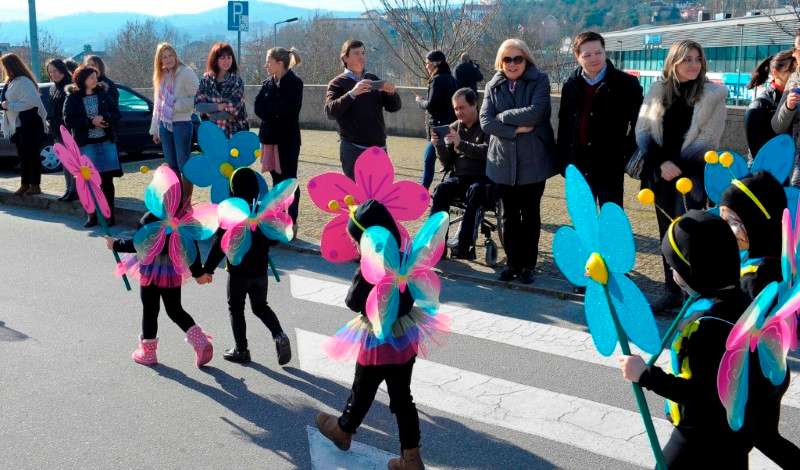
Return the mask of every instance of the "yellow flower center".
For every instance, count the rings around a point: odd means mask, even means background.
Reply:
[[[591,254],[585,265],[585,274],[586,276],[603,285],[607,284],[608,280],[608,271],[604,261],[599,253],[596,252]]]
[[[226,162],[226,163],[221,164],[219,168],[220,173],[226,177],[226,178],[230,178],[234,170],[234,168],[232,164]]]
[[[80,169],[80,173],[83,179],[87,181],[91,180],[91,169],[87,166],[81,166]]]

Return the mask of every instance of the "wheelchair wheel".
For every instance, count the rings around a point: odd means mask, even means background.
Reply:
[[[496,266],[497,262],[497,256],[498,252],[496,244],[491,239],[487,239],[484,246],[485,248],[485,262],[488,266],[492,267]]]

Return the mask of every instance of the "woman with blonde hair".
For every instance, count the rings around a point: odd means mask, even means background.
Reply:
[[[533,272],[538,258],[538,245],[541,227],[540,205],[547,179],[558,173],[561,168],[556,156],[554,133],[550,121],[551,114],[550,85],[548,76],[535,67],[530,50],[524,41],[517,39],[508,39],[499,46],[495,62],[496,74],[486,85],[484,99],[480,113],[480,125],[489,140],[486,175],[496,186],[503,209],[504,239],[508,266],[500,275],[501,281],[510,281],[518,277],[523,284],[533,283]]]
[[[259,136],[262,146],[262,172],[269,172],[274,185],[286,179],[297,177],[298,164],[301,141],[299,114],[302,106],[303,90],[303,82],[293,71],[294,67],[300,64],[300,57],[297,50],[278,47],[269,49],[266,55],[266,69],[269,76],[263,83],[258,95],[255,99],[254,108],[255,113],[261,120]],[[294,229],[296,235],[300,192],[298,187],[293,201],[288,211],[294,223]]]
[[[35,195],[40,194],[41,169],[40,150],[44,143],[45,136],[47,112],[42,102],[36,80],[31,71],[15,53],[8,53],[0,57],[0,67],[5,85],[0,91],[0,110],[4,111],[0,127],[4,136],[15,143],[21,166],[21,185],[14,193],[18,195]]]
[[[149,132],[156,144],[161,143],[164,157],[168,166],[180,176],[183,167],[188,159],[191,151],[193,129],[192,118],[195,97],[199,83],[197,75],[181,62],[174,47],[167,43],[161,43],[157,46],[154,58],[153,85],[154,108]],[[183,189],[189,202],[192,192],[192,183],[183,177]]]
[[[704,155],[706,151],[718,148],[724,130],[726,118],[726,87],[712,82],[706,77],[707,63],[702,47],[695,41],[683,40],[672,44],[666,58],[661,79],[653,83],[641,107],[636,127],[636,140],[640,149],[645,152],[645,163],[642,173],[642,186],[654,190],[657,205],[667,213],[669,218],[656,210],[660,236],[662,240],[673,218],[682,215],[687,209],[703,209],[706,205],[706,195],[704,189]],[[683,300],[680,288],[674,280],[666,260],[662,259],[664,268],[665,292],[652,306],[655,311],[671,310],[680,306]],[[676,180],[684,176],[692,180],[693,190],[685,196],[685,203],[675,188]]]

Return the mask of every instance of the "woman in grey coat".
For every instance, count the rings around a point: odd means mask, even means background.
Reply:
[[[500,275],[500,280],[509,281],[518,278],[525,284],[533,283],[533,271],[536,265],[541,224],[540,205],[546,180],[562,170],[556,156],[554,133],[550,122],[551,110],[549,78],[535,67],[530,50],[523,40],[509,39],[501,44],[496,57],[495,66],[497,72],[487,84],[480,114],[480,124],[489,141],[487,160],[487,175],[496,186],[503,206],[504,244],[508,260],[506,269]]]

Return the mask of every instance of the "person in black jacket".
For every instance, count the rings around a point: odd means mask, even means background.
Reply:
[[[784,187],[768,172],[759,172],[752,176],[742,179],[741,183],[749,192],[736,185],[731,185],[723,194],[719,204],[721,217],[729,224],[737,239],[739,249],[747,251],[747,257],[742,260],[741,271],[741,287],[750,300],[754,299],[766,285],[772,282],[781,282],[783,278],[781,267],[782,235],[782,214],[787,204]],[[788,369],[785,379],[780,385],[765,384],[767,395],[753,414],[754,446],[783,468],[792,468],[800,462],[800,449],[781,435],[779,429],[781,401],[789,386],[790,375]]]
[[[268,263],[270,247],[276,245],[278,241],[267,238],[260,230],[251,231],[251,246],[239,264],[235,265],[226,260],[226,268],[229,273],[227,291],[230,319],[236,347],[227,350],[222,356],[230,362],[247,363],[251,360],[246,333],[246,326],[244,312],[246,297],[249,296],[253,312],[269,330],[275,342],[279,363],[282,367],[291,360],[291,351],[289,339],[282,328],[276,315],[267,302],[268,280]],[[244,200],[250,205],[259,200],[260,192],[259,175],[247,166],[234,171],[231,178],[231,195]],[[207,275],[212,276],[216,267],[225,256],[221,247],[221,241],[226,230],[220,229],[215,236],[203,270]]]
[[[460,57],[461,63],[454,69],[454,75],[458,83],[458,88],[470,88],[477,93],[478,89],[478,83],[484,80],[484,78],[477,63],[473,62],[467,53],[462,53]]]
[[[471,88],[461,88],[452,96],[452,104],[457,120],[450,125],[448,134],[442,139],[435,132],[431,133],[431,143],[435,146],[438,157],[449,176],[435,188],[432,198],[431,214],[441,211],[448,211],[455,198],[463,198],[466,206],[458,234],[458,244],[451,252],[451,257],[465,259],[476,259],[473,245],[478,223],[477,212],[486,201],[491,182],[486,175],[486,162],[488,147],[488,140],[480,126],[477,107],[477,95]]]
[[[612,202],[622,206],[623,196],[624,164],[636,149],[634,130],[643,97],[642,88],[636,78],[615,68],[611,61],[606,58],[604,37],[594,32],[585,32],[578,34],[573,42],[573,53],[580,66],[563,84],[559,112],[557,147],[561,164],[574,164],[584,175],[600,205],[606,202]]]
[[[717,387],[717,377],[727,338],[733,326],[748,305],[748,299],[739,286],[739,256],[736,238],[726,222],[719,217],[706,212],[692,210],[673,222],[662,241],[661,250],[673,270],[676,280],[687,293],[712,301],[708,310],[694,312],[679,325],[679,333],[673,344],[680,369],[671,374],[654,365],[648,368],[640,356],[621,356],[620,362],[624,378],[652,391],[670,400],[670,415],[675,428],[663,451],[668,469],[689,468],[705,468],[744,469],[748,468],[748,454],[753,445],[748,419],[740,431],[732,431],[727,420],[726,411],[719,398]],[[751,388],[748,407],[758,404],[761,399],[757,389]],[[753,379],[762,373],[758,367],[758,358],[752,357],[750,374]]]
[[[417,104],[426,112],[428,124],[428,137],[433,132],[431,128],[437,126],[446,126],[456,120],[451,101],[453,95],[458,88],[458,83],[452,75],[444,53],[436,49],[428,53],[426,57],[426,69],[430,75],[427,98],[416,97]],[[421,183],[425,188],[429,188],[433,181],[435,170],[436,154],[434,145],[429,142],[424,153],[424,162],[422,179]]]
[[[49,77],[53,83],[49,93],[50,97],[50,104],[47,118],[49,131],[54,143],[62,143],[60,128],[63,123],[63,106],[66,99],[66,87],[72,83],[71,76],[64,61],[60,59],[51,59],[46,66]],[[65,201],[73,201],[77,199],[74,177],[64,168],[65,183],[66,189],[64,194],[57,199]]]
[[[267,71],[270,76],[262,84],[261,90],[255,99],[254,108],[256,114],[261,120],[259,131],[259,138],[262,144],[262,172],[269,171],[272,178],[273,186],[286,179],[297,177],[301,137],[299,118],[303,96],[303,81],[291,70],[301,62],[298,52],[294,49],[272,48],[267,53]],[[293,202],[288,210],[296,235],[300,192],[298,187]]]
[[[113,178],[122,176],[122,170],[119,160],[116,144],[115,127],[121,118],[117,104],[106,85],[99,82],[97,72],[94,68],[84,65],[78,67],[73,75],[73,84],[67,87],[67,97],[64,104],[64,124],[69,129],[82,153],[90,159],[102,178],[101,187],[112,211],[108,223],[115,225],[114,206],[115,191]],[[97,225],[97,214],[90,214],[84,226],[89,227]]]
[[[345,72],[331,80],[328,85],[325,100],[325,112],[329,119],[336,120],[340,139],[340,157],[343,173],[350,178],[354,178],[354,165],[356,160],[364,150],[372,146],[386,148],[386,131],[383,111],[396,112],[401,109],[401,100],[393,84],[365,71],[366,61],[366,52],[363,42],[356,40],[347,40],[341,48],[340,58],[345,68]]]
[[[792,50],[786,50],[764,59],[753,71],[746,89],[755,89],[766,83],[763,91],[750,103],[744,117],[746,136],[751,158],[755,158],[758,152],[765,143],[777,135],[771,123],[785,90],[788,80],[795,69],[797,63]],[[781,131],[792,134],[792,121],[787,127]],[[773,78],[767,83],[769,77]]]

